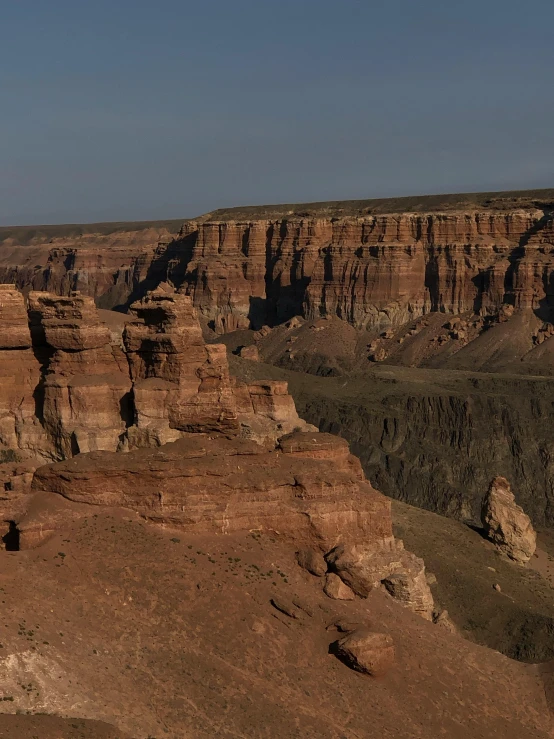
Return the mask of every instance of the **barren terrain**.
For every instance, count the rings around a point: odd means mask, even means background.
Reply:
[[[222,209],[181,224],[177,221],[0,228],[0,282],[0,313],[0,511],[4,551],[0,551],[0,737],[14,739],[201,739],[205,737],[333,739],[464,737],[554,737],[554,437],[550,420],[554,403],[554,189]],[[513,531],[538,529],[538,549],[518,564],[486,536],[482,508],[493,477],[515,492],[505,519]],[[336,641],[371,634],[369,665],[385,663],[383,670],[355,671]]]
[[[135,737],[281,737],[364,738],[369,736],[412,737],[548,737],[552,728],[540,671],[450,634],[395,605],[388,595],[377,592],[365,600],[343,603],[331,600],[322,593],[320,580],[297,567],[292,549],[274,536],[255,532],[228,536],[193,536],[147,524],[123,511],[93,511],[37,549],[3,554],[2,688],[5,710],[55,713],[105,721]],[[375,680],[353,672],[327,652],[339,633],[333,625],[340,619],[392,633],[397,647],[397,665],[385,678]],[[293,609],[294,619],[272,606],[272,599]],[[85,737],[109,736],[89,730],[81,728]],[[49,736],[41,727],[39,737]]]

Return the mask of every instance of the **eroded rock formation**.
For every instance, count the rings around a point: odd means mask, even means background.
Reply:
[[[376,587],[383,586],[390,594],[404,605],[428,620],[432,620],[433,608],[433,598],[426,579],[424,561],[404,549],[402,542],[391,539],[386,546],[377,547],[357,545],[353,543],[338,546],[327,555],[328,564],[357,595],[365,597]]]
[[[37,404],[35,391],[40,382],[41,372],[40,362],[34,352],[28,325],[28,319],[23,295],[10,285],[0,285],[0,461],[11,461],[36,455],[44,459],[48,458],[48,443],[45,432],[37,415]]]
[[[205,344],[191,297],[159,288],[132,305],[133,317],[120,335],[101,320],[92,298],[75,294],[67,297],[38,292],[29,294],[27,314],[22,296],[11,287],[0,291],[0,319],[6,323],[5,342],[11,376],[3,417],[5,454],[28,456],[26,465],[5,464],[2,502],[3,537],[14,531],[26,547],[38,544],[54,532],[65,515],[79,515],[59,504],[43,506],[44,496],[27,507],[26,493],[56,494],[76,504],[128,508],[150,520],[198,533],[229,533],[247,529],[272,531],[312,553],[300,559],[305,566],[323,576],[327,571],[322,555],[331,551],[325,587],[330,596],[340,598],[366,597],[372,588],[385,585],[392,595],[426,617],[423,564],[393,540],[389,500],[376,491],[365,478],[359,460],[351,455],[346,440],[320,432],[300,419],[285,382],[264,380],[247,383],[230,379],[225,345]],[[338,552],[354,552],[381,564],[370,573],[355,571]],[[64,460],[33,471],[44,459]],[[34,432],[30,437],[21,432],[28,427]],[[19,365],[29,368],[22,375]]]
[[[183,254],[191,255],[185,271],[173,280],[192,296],[194,303],[219,332],[285,320],[298,313],[310,318],[333,314],[358,327],[387,327],[401,325],[427,312],[438,311],[457,314],[472,311],[495,314],[505,303],[520,308],[546,308],[552,297],[546,288],[553,268],[549,253],[554,237],[553,217],[540,210],[523,210],[504,213],[462,212],[447,214],[397,214],[351,218],[310,218],[273,221],[185,223],[181,235]]]
[[[120,336],[102,321],[91,297],[74,294],[67,297],[38,292],[30,292],[27,313],[22,295],[12,288],[0,289],[0,321],[4,320],[6,365],[10,373],[1,426],[5,455],[28,456],[27,464],[3,464],[2,537],[16,531],[22,546],[35,546],[54,532],[65,515],[79,515],[59,504],[43,506],[44,496],[27,507],[26,493],[56,494],[76,504],[129,508],[150,520],[198,533],[230,533],[247,529],[272,531],[311,552],[303,564],[323,576],[327,568],[321,555],[332,551],[333,571],[326,574],[326,593],[338,599],[365,597],[373,587],[385,585],[391,594],[426,617],[423,564],[394,542],[389,501],[366,482],[359,460],[350,453],[346,440],[320,432],[300,419],[285,382],[265,380],[246,383],[230,379],[225,345],[205,344],[191,297],[159,288],[132,305],[133,315]],[[337,553],[355,550],[380,564],[379,568],[351,577],[353,571]],[[33,471],[43,460],[64,460]]]
[[[76,453],[101,449],[116,450],[126,427],[128,397],[131,386],[126,358],[120,348],[112,346],[110,330],[100,319],[92,298],[78,295],[65,298],[45,293],[32,292],[29,296],[29,317],[33,344],[44,356],[43,379],[39,386],[42,407],[38,411],[57,457],[66,458]]]
[[[49,460],[69,458],[78,453],[99,450],[113,451],[155,446],[178,439],[184,432],[215,432],[246,437],[275,447],[276,439],[295,430],[316,430],[299,418],[285,382],[270,381],[245,383],[230,379],[225,346],[204,343],[198,318],[189,296],[172,294],[161,288],[133,304],[133,311],[123,332],[110,328],[101,318],[92,298],[76,293],[66,297],[43,292],[30,292],[26,306],[23,295],[12,286],[0,286],[0,324],[2,331],[0,354],[0,371],[3,380],[0,395],[0,463],[28,459]]]
[[[535,310],[548,319],[554,297],[552,289],[554,228],[551,209],[528,208],[498,210],[474,209],[449,212],[370,214],[354,217],[288,217],[254,220],[201,220],[185,222],[178,239],[147,244],[147,236],[95,243],[83,240],[72,247],[5,247],[0,259],[0,280],[15,281],[22,288],[33,287],[68,294],[76,288],[94,297],[101,308],[129,303],[133,295],[143,294],[165,280],[192,297],[194,305],[219,333],[283,321],[299,313],[309,318],[335,315],[358,327],[394,328],[428,312],[497,314],[504,306]]]
[[[35,474],[33,489],[56,492],[73,501],[95,505],[129,507],[148,519],[193,532],[231,533],[238,530],[271,530],[293,541],[328,551],[343,541],[362,542],[373,541],[386,545],[392,540],[390,502],[361,478],[357,460],[346,456],[340,466],[334,457],[313,459],[298,457],[285,451],[268,451],[256,443],[242,439],[214,438],[200,434],[192,434],[157,450],[139,450],[127,454],[92,453],[40,468]]]
[[[483,522],[487,536],[499,549],[511,559],[521,564],[525,564],[534,554],[536,547],[536,534],[530,519],[516,502],[509,483],[504,477],[497,476],[493,479],[483,505]]]

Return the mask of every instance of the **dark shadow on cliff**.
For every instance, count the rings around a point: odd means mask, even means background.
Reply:
[[[267,323],[267,300],[264,298],[251,296],[249,299],[250,306],[249,308],[248,319],[250,322],[250,328],[254,330],[258,330]]]
[[[543,208],[543,214],[532,227],[522,234],[518,244],[508,255],[509,266],[506,271],[504,281],[504,294],[503,303],[510,305],[516,305],[517,274],[520,262],[526,255],[527,247],[533,238],[547,228],[552,222],[554,214],[554,207],[550,205]],[[550,303],[550,288],[554,281],[551,275],[543,275],[545,297],[540,300],[538,308],[534,309],[535,315],[542,320],[551,322],[553,315],[552,305]]]
[[[195,280],[195,273],[186,273],[192,257],[197,238],[198,231],[178,238],[168,243],[160,243],[155,251],[154,256],[148,267],[145,277],[140,280],[138,274],[134,276],[131,290],[125,301],[113,307],[112,310],[126,313],[132,303],[144,297],[147,292],[155,289],[160,283],[168,282],[177,290],[189,284],[193,284]],[[140,264],[134,270],[140,270]]]
[[[294,250],[291,264],[284,270],[279,271],[280,261],[283,255],[281,246],[287,235],[287,222],[282,220],[280,224],[270,224],[266,236],[265,280],[266,298],[266,323],[271,326],[275,326],[285,322],[295,316],[304,314],[304,305],[306,294],[306,290],[310,282],[310,277],[306,276],[296,277],[301,271],[303,255],[302,250]],[[275,228],[279,228],[278,238],[275,232]]]
[[[35,407],[35,414],[42,426],[44,424],[44,405],[45,391],[44,386],[47,369],[54,354],[54,349],[47,344],[44,328],[42,324],[40,312],[28,310],[28,322],[32,345],[32,351],[40,367],[40,379],[33,392],[33,396]]]
[[[425,267],[425,272],[424,285],[429,294],[430,303],[432,312],[438,311],[440,302],[439,292],[438,265],[436,256],[430,255],[429,259]]]
[[[479,272],[471,281],[476,289],[476,296],[473,305],[473,310],[474,314],[479,315],[483,305],[483,297],[489,290],[491,286],[491,280],[494,268],[490,267],[485,270]]]

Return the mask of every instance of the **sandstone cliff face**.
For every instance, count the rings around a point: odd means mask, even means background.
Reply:
[[[178,439],[185,432],[211,432],[245,437],[274,449],[278,438],[295,430],[316,431],[299,417],[285,383],[268,381],[244,383],[230,378],[225,345],[204,344],[198,317],[189,296],[172,294],[160,288],[133,304],[133,313],[124,329],[105,324],[91,297],[74,293],[67,297],[41,292],[30,292],[27,303],[14,286],[0,286],[0,323],[3,328],[0,352],[0,372],[3,378],[0,400],[0,461],[66,459],[78,453],[99,450],[113,451],[156,446]]]
[[[0,437],[7,457],[29,456],[28,464],[4,464],[1,471],[4,493],[0,497],[1,537],[15,533],[25,546],[37,546],[56,531],[66,517],[80,517],[80,511],[42,497],[28,500],[28,492],[56,493],[75,503],[129,508],[144,518],[193,532],[226,533],[248,530],[268,530],[305,548],[327,552],[341,545],[356,546],[360,552],[379,551],[381,566],[357,593],[365,598],[372,588],[385,586],[392,596],[427,617],[421,602],[422,562],[407,555],[393,539],[390,502],[365,480],[359,460],[351,455],[346,441],[320,432],[300,419],[285,382],[267,380],[249,382],[231,381],[225,345],[205,345],[191,297],[158,289],[131,305],[135,319],[127,324],[121,336],[102,321],[91,297],[76,294],[66,297],[43,292],[30,292],[27,311],[21,294],[11,287],[0,290],[0,320],[5,324],[6,367],[8,371]],[[341,567],[333,560],[338,577],[351,586]],[[36,468],[45,458],[65,461]],[[395,587],[386,585],[394,574]]]
[[[552,250],[554,242],[554,222],[550,211],[526,209],[501,212],[480,211],[420,214],[405,213],[343,218],[286,218],[274,220],[186,222],[178,239],[157,244],[135,243],[115,246],[78,244],[70,248],[24,247],[4,247],[0,259],[0,279],[26,287],[46,289],[65,295],[76,288],[92,296],[102,308],[123,304],[166,280],[193,299],[193,304],[219,333],[280,322],[298,313],[310,318],[335,314],[357,327],[393,328],[433,310],[457,314],[468,312],[497,313],[503,304],[536,311],[549,319],[552,302]]]
[[[192,532],[232,533],[241,529],[272,531],[294,542],[310,545],[326,551],[344,541],[390,546],[392,539],[390,502],[361,477],[358,461],[350,457],[346,443],[340,439],[323,435],[328,457],[311,458],[288,452],[290,444],[272,452],[253,442],[239,439],[211,438],[202,434],[190,434],[157,450],[134,451],[127,454],[94,453],[40,468],[35,475],[32,489],[56,492],[73,501],[95,505],[121,506],[133,509],[146,518]],[[319,434],[296,434],[295,446],[309,449],[318,443]],[[333,447],[343,456],[339,465]]]
[[[131,374],[135,412],[136,431],[158,429],[161,434],[163,428],[181,431],[205,431],[218,430],[236,433],[238,428],[235,400],[230,382],[225,347],[205,344],[190,298],[171,295],[159,289],[132,305],[132,309],[141,322],[127,324],[123,337]]]
[[[265,322],[279,322],[297,313],[309,318],[333,314],[360,328],[397,326],[432,310],[458,314],[468,311],[497,312],[505,302],[519,308],[545,309],[550,306],[551,247],[554,240],[553,218],[539,210],[494,214],[484,212],[418,215],[404,214],[357,218],[185,224],[182,236],[192,254],[180,289],[192,295],[196,306],[213,322],[216,330],[224,331]]]
[[[118,231],[109,234],[97,233],[86,233],[74,236],[56,236],[49,238],[47,233],[24,239],[24,243],[19,243],[13,238],[4,239],[0,244],[0,282],[13,283],[21,290],[49,291],[55,294],[68,296],[77,290],[94,298],[100,308],[110,308],[125,303],[136,285],[145,281],[156,250],[160,244],[166,244],[172,240],[173,234],[165,228],[149,228],[138,231]]]
[[[27,312],[22,294],[9,285],[0,285],[0,461],[9,461],[14,455],[14,450],[18,450],[20,457],[38,456],[43,459],[48,459],[48,443],[45,432],[36,413],[35,389],[39,384],[41,373],[41,367],[33,349],[28,323]]]
[[[110,330],[100,319],[92,298],[77,295],[67,298],[32,292],[29,296],[29,312],[31,333],[35,347],[47,357],[40,388],[42,401],[39,413],[45,429],[58,456],[64,459],[76,453],[98,449],[117,449],[119,438],[126,428],[123,410],[131,387],[125,356],[117,347],[112,347]]]

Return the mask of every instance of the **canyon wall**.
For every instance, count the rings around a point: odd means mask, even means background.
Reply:
[[[156,250],[172,241],[176,234],[165,227],[147,228],[140,230],[119,230],[113,233],[92,232],[74,235],[55,235],[55,227],[44,227],[44,232],[24,229],[0,229],[0,282],[7,284],[14,283],[18,289],[26,293],[31,290],[51,292],[55,294],[69,296],[74,290],[94,298],[98,307],[108,309],[124,304],[137,285],[145,281]],[[63,232],[71,227],[57,227]]]
[[[132,304],[126,327],[110,327],[103,321],[91,297],[78,294],[63,296],[31,291],[26,299],[14,286],[0,285],[0,325],[3,329],[0,346],[0,463],[8,464],[9,469],[0,470],[13,477],[12,463],[68,459],[79,453],[103,450],[115,452],[155,446],[179,439],[184,433],[214,432],[246,438],[275,449],[277,438],[295,430],[316,431],[299,418],[285,382],[264,381],[244,384],[230,377],[225,346],[204,343],[198,318],[189,296],[172,294],[160,289],[148,293],[143,299]]]
[[[428,312],[495,314],[503,304],[532,309],[548,321],[554,297],[553,276],[554,222],[551,209],[525,209],[502,212],[481,211],[420,214],[411,213],[339,218],[296,217],[273,220],[229,221],[187,221],[177,239],[148,245],[128,239],[124,245],[57,247],[3,246],[0,252],[0,280],[14,282],[21,288],[47,289],[63,295],[76,288],[94,297],[99,307],[125,306],[162,282],[168,282],[176,289],[192,297],[194,305],[219,333],[281,322],[297,314],[310,318],[334,314],[357,327],[393,328]]]

